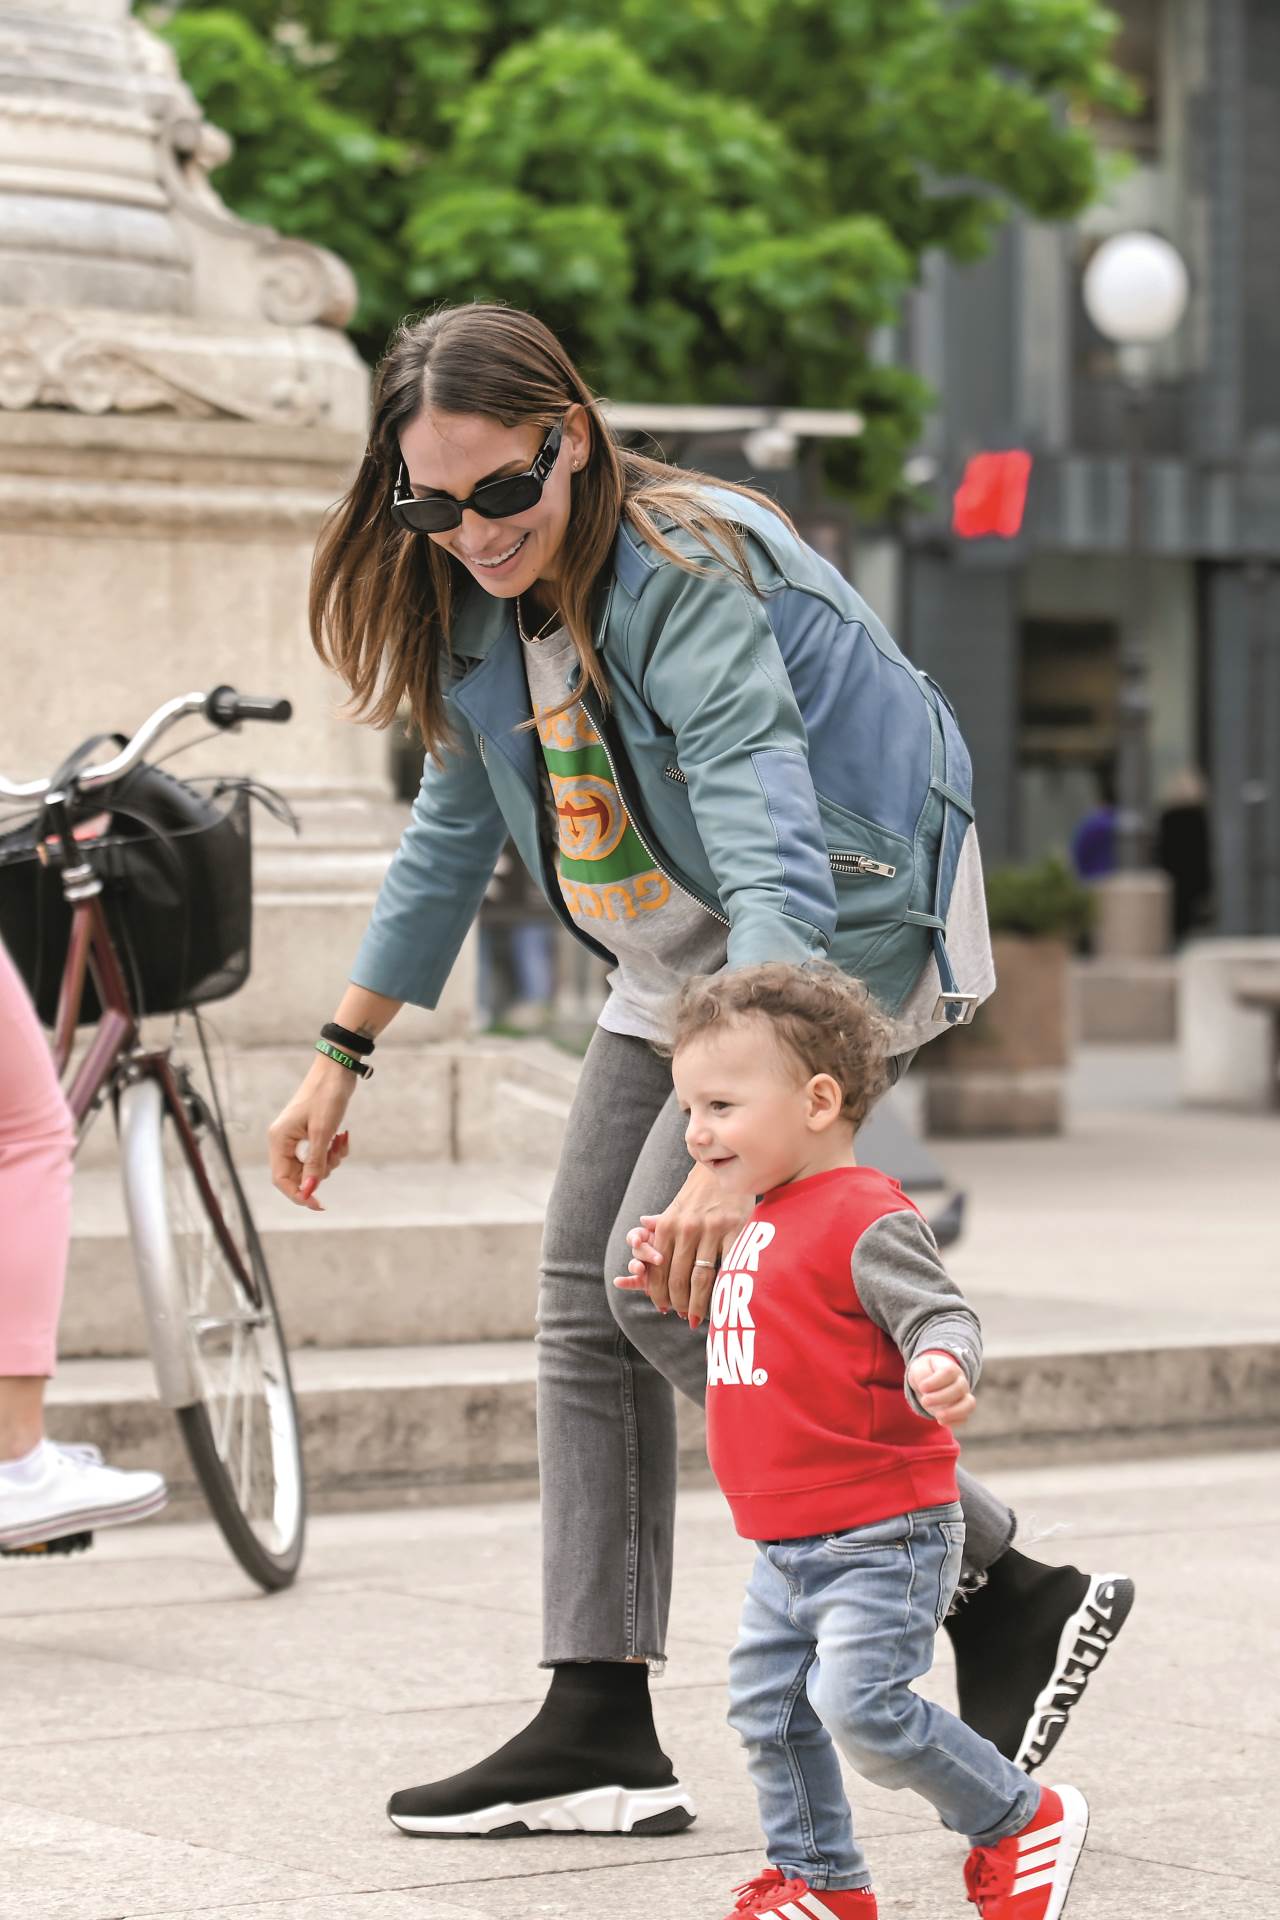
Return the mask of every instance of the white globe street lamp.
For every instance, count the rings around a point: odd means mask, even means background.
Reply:
[[[1083,297],[1090,319],[1101,334],[1123,346],[1152,346],[1168,338],[1180,324],[1187,307],[1190,292],[1188,271],[1177,249],[1161,237],[1149,232],[1131,231],[1108,238],[1092,256],[1083,278]]]
[[[1142,569],[1144,412],[1150,375],[1149,350],[1168,338],[1181,323],[1187,308],[1190,290],[1187,268],[1176,248],[1154,232],[1132,231],[1109,237],[1094,253],[1084,273],[1082,291],[1086,310],[1097,331],[1117,345],[1127,393],[1130,598],[1122,631],[1116,761],[1118,796],[1116,827],[1117,865],[1130,874],[1148,865],[1150,841],[1149,691],[1143,629],[1146,610]]]

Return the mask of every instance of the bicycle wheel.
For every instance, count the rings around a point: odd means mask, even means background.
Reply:
[[[126,1129],[126,1181],[163,1398],[176,1410],[192,1465],[221,1531],[242,1568],[266,1590],[290,1585],[301,1561],[305,1526],[305,1486],[297,1413],[286,1349],[263,1249],[222,1128],[188,1075],[178,1068],[181,1114],[155,1079],[129,1089],[131,1111]],[[156,1273],[163,1273],[164,1306],[156,1312]],[[165,1386],[177,1373],[189,1389],[176,1395]],[[134,1196],[140,1189],[148,1195],[145,1220]]]

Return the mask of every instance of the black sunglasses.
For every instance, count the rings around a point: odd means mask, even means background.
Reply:
[[[554,467],[562,443],[563,425],[559,422],[552,426],[530,468],[522,473],[483,482],[466,501],[444,492],[435,492],[426,497],[415,497],[408,489],[408,476],[402,459],[394,485],[391,506],[391,514],[399,526],[419,533],[434,533],[460,526],[464,510],[470,509],[485,518],[500,519],[531,509],[541,498],[545,483]]]

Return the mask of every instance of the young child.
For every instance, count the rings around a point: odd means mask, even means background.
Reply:
[[[964,1537],[952,1429],[970,1417],[981,1360],[980,1326],[942,1266],[930,1228],[893,1179],[855,1161],[855,1131],[884,1083],[887,1024],[862,987],[833,968],[768,964],[692,981],[680,999],[672,1065],[691,1153],[734,1191],[758,1194],[757,1208],[722,1262],[710,1308],[707,1409],[709,1458],[740,1532],[758,1545],[730,1670],[731,1721],[747,1748],[771,1865],[739,1891],[734,1914],[793,1920],[876,1920],[870,1872],[854,1834],[835,1749],[883,1788],[914,1788],[971,1844],[964,1885],[983,1920],[1059,1920],[1088,1827],[1087,1803],[1074,1787],[1040,1788],[962,1721],[913,1691],[912,1682],[931,1668],[935,1634],[955,1591]],[[645,1249],[638,1234],[632,1273],[642,1273]]]

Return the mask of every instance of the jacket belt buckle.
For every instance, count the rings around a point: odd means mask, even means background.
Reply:
[[[979,995],[971,993],[945,992],[938,997],[933,1016],[934,1021],[944,1020],[950,1025],[971,1025],[979,1003]]]

